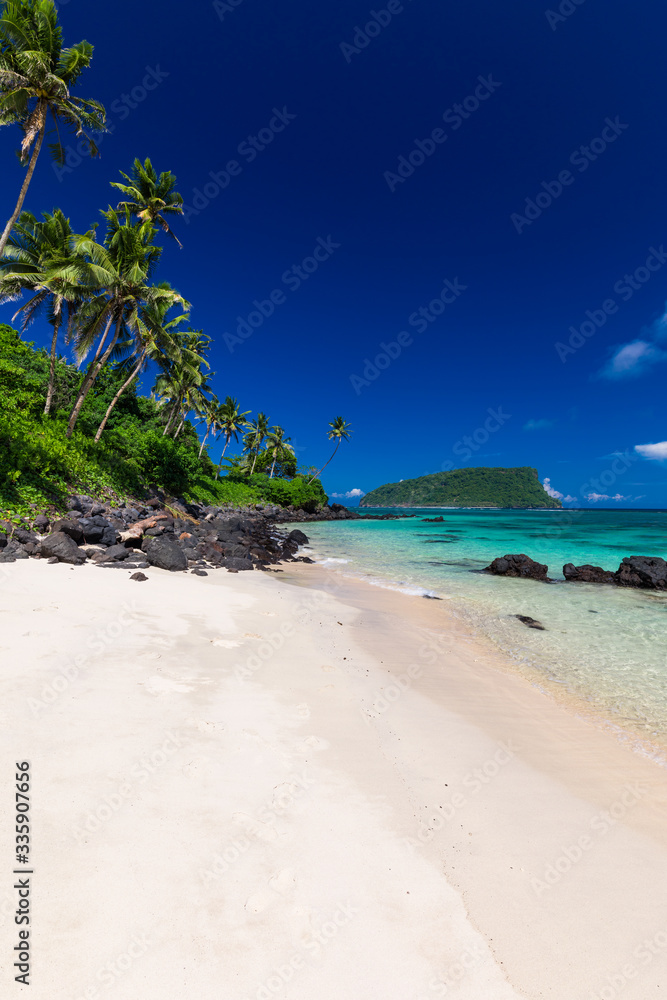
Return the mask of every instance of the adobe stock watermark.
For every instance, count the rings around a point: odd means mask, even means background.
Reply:
[[[125,950],[108,962],[98,970],[95,977],[96,983],[92,984],[72,1000],[96,1000],[102,994],[97,983],[104,987],[105,994],[110,989],[130,970],[135,963],[147,953],[151,944],[147,933],[140,933],[134,935]]]
[[[126,629],[137,623],[138,617],[135,612],[136,604],[129,605],[123,602],[121,611],[112,622],[96,631],[86,642],[87,653],[81,653],[65,661],[52,680],[43,687],[38,698],[30,697],[25,701],[34,719],[52,706],[64,692],[68,690],[91,664],[94,658],[113,646]]]
[[[400,356],[404,349],[412,345],[414,341],[413,336],[404,330],[399,332],[394,341],[380,343],[380,351],[373,359],[365,358],[362,375],[350,374],[349,380],[357,396],[374,381]],[[443,288],[438,296],[411,314],[407,324],[421,334],[444,313],[446,308],[454,303],[469,288],[456,277],[453,281],[446,278]]]
[[[241,175],[245,167],[238,159],[230,159],[223,170],[209,172],[209,179],[201,186],[193,189],[190,202],[183,205],[183,219],[188,226],[191,220],[198,216],[225,190],[230,186],[232,179]],[[289,112],[284,105],[282,109],[273,108],[273,115],[267,124],[254,135],[249,135],[237,145],[236,153],[248,164],[252,163],[265,149],[272,144],[277,135],[284,131],[298,116]]]
[[[131,798],[138,786],[146,783],[177,752],[190,744],[181,734],[169,732],[165,734],[166,738],[162,744],[147,757],[142,758],[133,765],[126,780],[113,791],[103,797],[99,803],[89,812],[81,823],[72,827],[72,838],[81,844],[90,839],[90,835],[98,832]]]
[[[578,327],[573,325],[569,327],[570,336],[566,344],[559,341],[553,345],[562,364],[566,362],[569,356],[574,354],[605,325],[609,317],[616,314],[619,309],[618,300],[610,297],[604,301],[598,309],[585,311],[586,318]],[[626,273],[613,284],[613,290],[623,303],[627,303],[667,262],[667,253],[662,243],[658,248],[650,247],[645,263],[636,268],[632,273]]]
[[[282,287],[276,287],[262,300],[255,299],[252,303],[253,308],[247,316],[236,316],[237,325],[235,332],[224,331],[223,339],[230,353],[250,338],[274,313],[276,309],[287,302],[287,296]],[[281,285],[290,292],[295,293],[341,246],[329,235],[326,239],[318,237],[315,246],[310,255],[306,256],[299,264],[294,264],[281,275]]]
[[[511,213],[510,219],[517,233],[521,235],[525,228],[531,226],[563,193],[566,187],[570,187],[575,183],[576,177],[569,169],[559,171],[556,181],[542,181],[540,191],[532,198],[526,198],[523,213]],[[630,125],[621,122],[618,115],[613,119],[607,117],[600,136],[594,138],[586,145],[581,145],[570,154],[569,162],[580,174],[585,172],[623,133]]]
[[[159,65],[152,67],[147,65],[145,74],[140,83],[134,86],[129,92],[123,93],[111,103],[109,110],[114,117],[107,120],[106,131],[100,134],[95,143],[100,148],[105,139],[106,135],[113,135],[119,124],[127,119],[171,73],[162,70]],[[68,145],[65,149],[65,161],[63,166],[53,162],[52,169],[61,184],[65,176],[71,174],[85,159],[89,159],[88,142],[81,140],[75,145]]]
[[[586,1000],[618,1000],[626,986],[640,975],[641,970],[651,964],[656,956],[663,956],[667,948],[667,929],[661,929],[650,938],[646,938],[632,950],[632,961],[627,961],[614,972],[607,976],[605,986],[589,994]]]
[[[346,62],[350,65],[353,56],[359,54],[368,47],[371,41],[379,35],[392,21],[394,17],[406,10],[401,0],[389,0],[385,8],[370,11],[370,20],[362,26],[356,24],[352,43],[341,42],[339,47]]]
[[[598,477],[592,477],[581,485],[579,489],[579,497],[591,503],[614,499],[607,491],[614,487],[618,481],[640,457],[637,453],[627,450],[614,456],[613,461],[609,467],[601,472]],[[545,530],[545,534],[555,537],[567,530],[578,520],[583,517],[586,511],[579,509],[564,509],[550,516],[549,523]],[[574,502],[578,497],[569,498]]]
[[[227,14],[231,13],[245,2],[245,0],[214,0],[213,5],[212,5],[220,21],[223,22]]]
[[[418,1000],[432,1000],[432,995],[443,997],[450,995],[450,989],[459,990],[462,981],[470,970],[478,966],[484,957],[484,950],[478,945],[474,945],[463,950],[454,962],[450,963],[446,968],[439,971],[430,981],[428,987],[431,994],[419,996]]]
[[[339,903],[335,911],[314,930],[302,938],[299,951],[295,951],[285,962],[275,968],[272,974],[247,995],[245,1000],[270,1000],[278,994],[285,995],[285,988],[295,975],[307,967],[307,959],[316,962],[321,958],[324,950],[360,912],[349,899],[344,903]]]
[[[587,0],[562,0],[557,9],[558,10],[548,9],[545,12],[545,16],[552,31],[556,31],[559,25],[566,22],[578,9]]]
[[[316,781],[304,771],[299,774],[292,774],[280,785],[272,797],[256,812],[255,816],[248,816],[243,824],[245,832],[236,837],[230,838],[220,850],[214,854],[208,863],[207,867],[199,870],[199,876],[204,885],[216,882],[232,868],[234,864],[256,844],[267,840],[267,831],[275,820],[284,816],[302,795],[316,785]]]
[[[415,139],[413,149],[406,155],[402,154],[398,157],[397,166],[394,171],[387,170],[383,173],[383,177],[392,193],[412,175],[442,145],[450,138],[449,132],[440,127],[435,127],[426,139]],[[493,80],[492,73],[485,77],[478,76],[478,83],[473,92],[460,103],[455,104],[443,113],[442,119],[450,128],[451,132],[456,132],[480,107],[485,101],[502,86],[500,82]]]
[[[639,781],[626,785],[623,794],[606,810],[602,810],[593,816],[588,824],[591,834],[581,834],[574,843],[563,845],[560,854],[545,866],[542,878],[531,877],[531,886],[538,897],[554,888],[573,867],[609,833],[628,812],[646,793],[649,787],[647,782]]]
[[[502,769],[513,760],[520,749],[510,740],[496,744],[498,748],[494,755],[479,766],[466,773],[461,782],[461,786],[465,791],[456,791],[450,794],[449,800],[439,807],[438,813],[426,822],[421,822],[416,838],[405,838],[404,842],[410,850],[430,843],[438,832],[462,809],[500,774]]]
[[[488,442],[492,434],[497,433],[512,416],[503,412],[502,406],[498,406],[495,410],[491,408],[486,409],[488,416],[480,426],[473,431],[471,435],[466,435],[452,446],[452,452],[463,461],[467,461],[483,446]],[[456,467],[454,462],[444,461],[441,466],[441,471],[445,472],[450,471]]]

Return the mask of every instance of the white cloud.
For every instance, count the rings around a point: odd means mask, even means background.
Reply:
[[[636,445],[634,450],[645,459],[661,461],[667,460],[667,441],[657,443],[640,445]]]
[[[527,431],[548,429],[554,426],[554,421],[544,418],[539,419],[529,419],[523,427],[523,430]]]
[[[654,364],[667,361],[667,352],[649,341],[638,339],[616,349],[600,374],[603,378],[616,379],[640,376],[650,369]]]
[[[543,486],[548,495],[553,498],[566,502],[571,502],[576,501],[576,497],[569,495],[565,495],[555,489],[551,485],[551,481],[548,477],[544,479]]]
[[[586,494],[586,500],[592,503],[595,503],[601,501],[615,501],[617,502],[631,500],[632,496],[624,496],[620,494],[617,494],[613,496],[594,493]]]
[[[349,499],[358,498],[365,496],[365,492],[358,488],[355,488],[345,493],[332,493],[331,496],[338,498],[345,498]]]

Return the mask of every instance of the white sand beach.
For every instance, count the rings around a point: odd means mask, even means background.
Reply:
[[[287,567],[283,573],[212,573],[205,579],[148,569],[148,583],[129,582],[127,571],[22,561],[3,567],[0,594],[2,801],[0,816],[0,960],[6,980],[17,938],[12,809],[15,761],[31,762],[33,850],[30,995],[36,1000],[195,1000],[417,1000],[446,996],[470,1000],[614,1000],[652,1000],[667,994],[667,795],[664,769],[513,673],[486,649],[459,632],[442,603],[345,583],[333,597],[319,567]]]

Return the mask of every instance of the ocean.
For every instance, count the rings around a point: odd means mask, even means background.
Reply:
[[[537,684],[541,678],[560,685],[611,723],[646,740],[667,744],[667,593],[563,582],[562,566],[569,561],[577,565],[589,563],[615,571],[624,555],[667,556],[667,511],[605,510],[525,511],[429,508],[409,511],[416,517],[393,521],[314,522],[306,527],[315,560],[348,576],[414,594],[430,594],[448,600],[450,609],[476,634],[481,634],[511,658],[517,668]],[[479,572],[494,559],[507,553],[524,553],[549,567],[549,576],[560,583],[552,585],[493,576]],[[518,614],[530,616],[544,624],[545,631],[529,629],[514,617]],[[367,508],[367,513],[405,513],[400,510]],[[442,523],[426,523],[423,518],[443,515]]]

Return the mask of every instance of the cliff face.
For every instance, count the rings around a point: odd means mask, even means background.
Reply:
[[[470,468],[438,473],[378,487],[361,499],[360,507],[492,507],[523,509],[530,508],[561,509],[562,505],[560,501],[550,497],[543,488],[536,469],[529,467],[511,468]]]

